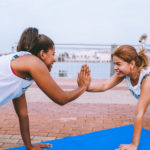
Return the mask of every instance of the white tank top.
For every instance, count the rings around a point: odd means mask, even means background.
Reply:
[[[0,105],[2,105],[12,100],[12,99],[20,97],[25,91],[33,82],[33,80],[31,79],[24,79],[17,76],[12,72],[10,63],[12,62],[10,61],[16,58],[27,54],[32,54],[28,52],[20,51],[22,52],[19,52],[3,56],[0,57]]]
[[[126,82],[127,86],[135,98],[138,100],[141,94],[141,85],[142,81],[146,76],[150,75],[150,68],[149,66],[146,70],[142,69],[144,70],[141,70],[139,78],[137,85],[133,86],[132,85],[130,79],[130,77],[128,76],[125,77]]]

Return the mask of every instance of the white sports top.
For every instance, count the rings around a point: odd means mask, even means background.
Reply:
[[[19,52],[3,56],[0,57],[0,105],[2,105],[12,100],[12,99],[20,97],[25,91],[28,87],[30,87],[33,82],[33,80],[31,79],[24,79],[17,76],[12,72],[10,63],[12,62],[10,61],[16,58],[27,54],[32,54],[28,52],[24,52],[22,51],[20,52]]]
[[[139,78],[137,85],[133,86],[132,85],[130,79],[130,77],[128,76],[125,77],[126,83],[129,89],[135,98],[138,100],[140,96],[141,92],[141,84],[143,79],[149,75],[150,75],[150,68],[149,66],[146,70],[142,69],[144,70],[141,70]]]

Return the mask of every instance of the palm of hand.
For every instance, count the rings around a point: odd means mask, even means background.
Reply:
[[[89,67],[87,65],[83,65],[79,74],[78,75],[78,79],[77,80],[79,88],[80,87],[84,86],[87,87],[89,86],[91,80]]]

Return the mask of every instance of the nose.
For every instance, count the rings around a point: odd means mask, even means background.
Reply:
[[[114,64],[114,70],[117,70],[118,69],[117,65]]]
[[[56,62],[57,58],[57,56],[54,56],[53,58],[53,62]]]

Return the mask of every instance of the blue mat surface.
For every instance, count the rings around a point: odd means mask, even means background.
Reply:
[[[51,150],[115,150],[121,144],[127,144],[131,143],[132,139],[133,131],[133,125],[127,125],[129,126],[124,126],[110,129],[104,130],[99,131],[86,134],[77,136],[66,137],[62,139],[59,139],[50,141],[42,142],[45,143],[49,143],[53,145],[53,149],[52,147]],[[150,150],[150,131],[145,129],[142,129],[142,133],[140,143],[138,149],[139,150]],[[24,146],[20,147],[19,147],[7,149],[8,150],[25,150]]]

